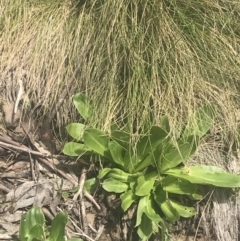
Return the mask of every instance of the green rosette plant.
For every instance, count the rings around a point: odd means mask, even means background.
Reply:
[[[180,202],[182,196],[197,200],[202,198],[199,188],[200,185],[210,185],[218,187],[233,188],[240,187],[240,176],[229,173],[219,167],[202,165],[188,166],[188,159],[195,153],[202,139],[210,129],[213,124],[217,109],[209,105],[204,105],[195,112],[180,136],[177,140],[173,141],[168,117],[163,115],[160,126],[152,126],[147,134],[141,137],[133,148],[130,139],[130,135],[125,131],[118,128],[114,123],[110,131],[106,133],[99,129],[90,127],[86,124],[72,123],[67,126],[67,131],[76,141],[67,143],[64,147],[63,152],[68,155],[75,156],[92,153],[100,155],[104,159],[106,164],[102,170],[100,170],[98,177],[101,181],[102,186],[106,191],[120,194],[122,210],[127,211],[133,203],[137,203],[136,218],[136,224],[137,232],[141,240],[148,240],[153,233],[159,232],[159,227],[161,227],[162,240],[167,240],[165,220],[173,223],[180,219],[180,217],[189,218],[196,214],[195,209]],[[91,102],[84,94],[80,93],[74,96],[74,103],[80,114],[87,122],[88,116],[91,111]]]
[[[24,215],[22,217],[20,223],[20,229],[19,231],[20,241],[64,241],[66,240],[65,235],[65,227],[67,223],[68,219],[68,215],[64,212],[62,212],[56,215],[52,222],[48,230],[45,223],[45,218],[40,207],[36,206],[34,206]],[[76,238],[71,238],[73,239],[68,239],[68,241],[83,241],[82,239]]]

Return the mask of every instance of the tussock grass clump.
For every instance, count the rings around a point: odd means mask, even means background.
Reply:
[[[18,70],[25,69],[25,89],[33,107],[40,106],[46,116],[53,110],[63,91],[67,88],[68,95],[57,114],[57,124],[61,126],[73,121],[78,118],[71,106],[71,95],[79,91],[84,91],[97,105],[92,118],[92,124],[107,129],[113,119],[123,124],[127,123],[136,129],[147,126],[151,123],[158,124],[161,115],[166,114],[170,117],[172,126],[178,131],[186,122],[189,117],[197,107],[205,103],[216,104],[222,112],[215,129],[223,136],[236,138],[236,125],[235,114],[239,99],[238,95],[240,70],[240,60],[238,55],[240,35],[238,11],[240,7],[238,2],[219,1],[215,3],[211,1],[189,1],[185,2],[164,0],[130,1],[88,1],[84,3],[80,1],[33,1],[27,0],[15,1],[5,0],[1,2],[0,36],[1,86],[3,90],[9,81],[9,71],[16,82],[19,77]],[[68,82],[77,68],[72,85]],[[8,86],[3,93],[7,95],[11,88]]]

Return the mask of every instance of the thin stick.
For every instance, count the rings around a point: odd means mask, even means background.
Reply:
[[[84,233],[88,235],[88,227],[86,215],[85,205],[84,201],[81,201],[81,205],[80,203],[81,208],[82,224]]]
[[[74,195],[73,200],[76,201],[79,195],[80,198],[80,201],[82,201],[83,193],[84,185],[86,177],[86,170],[84,167],[82,170],[80,179],[79,184],[79,188],[78,192]]]
[[[37,156],[42,157],[50,157],[50,155],[49,154],[39,153],[41,152],[30,150],[32,149],[25,147],[27,146],[16,146],[12,144],[7,143],[0,141],[0,146],[7,148],[8,148],[18,151],[28,153],[30,153]]]
[[[99,206],[95,200],[92,195],[85,190],[84,191],[84,196],[95,205],[98,210],[101,211],[101,207]]]
[[[73,200],[76,201],[78,197],[80,198],[81,214],[82,222],[82,226],[85,234],[86,233],[88,236],[88,228],[86,214],[85,205],[83,199],[83,193],[84,185],[86,177],[86,168],[83,168],[81,174],[79,185],[79,189],[77,193],[74,195]]]
[[[18,147],[24,146],[20,144],[20,143],[13,140],[12,139],[12,138],[6,135],[2,136],[1,134],[0,136],[0,141],[4,142],[2,143],[6,143],[16,146],[20,146]]]
[[[95,240],[96,241],[100,238],[104,230],[104,225],[101,225],[98,230]]]
[[[81,235],[85,237],[86,238],[91,241],[96,241],[90,237],[83,232],[76,224],[69,216],[69,219],[74,227],[78,230],[80,231]]]
[[[14,108],[14,114],[18,113],[17,112],[18,106],[22,96],[24,93],[24,89],[22,80],[20,78],[19,82],[18,80],[19,88],[18,92],[17,97]]]
[[[32,179],[34,181],[36,181],[36,177],[34,169],[34,160],[32,158],[31,153],[29,153],[30,165],[31,169]]]

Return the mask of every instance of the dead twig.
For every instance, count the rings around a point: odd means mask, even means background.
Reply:
[[[82,200],[83,194],[84,185],[86,177],[86,170],[84,167],[82,170],[80,179],[79,184],[79,188],[78,192],[74,195],[73,200],[76,201],[79,195],[80,198],[80,202]]]
[[[9,193],[11,190],[3,185],[3,184],[0,183],[0,190],[5,191],[3,192]]]
[[[0,141],[0,146],[14,150],[20,152],[30,153],[37,156],[42,157],[50,157],[48,156],[50,155],[46,154],[36,151],[34,151],[29,148],[26,148],[28,147],[21,145],[23,146],[17,146],[12,144],[6,143],[2,141]]]
[[[18,106],[23,94],[24,94],[24,92],[23,81],[20,79],[18,80],[19,88],[16,101],[15,100],[14,110],[14,114],[18,113],[17,112]]]
[[[53,160],[51,163],[50,159],[46,158],[38,158],[38,160],[44,164],[49,167],[54,171],[59,174],[63,177],[68,180],[74,185],[76,185],[74,186],[78,185],[72,177],[68,175],[64,172],[56,167],[57,166],[53,163],[52,162],[54,162],[54,158]]]
[[[98,210],[101,211],[101,207],[99,206],[95,200],[92,195],[85,190],[84,191],[84,195],[89,201],[93,203]]]
[[[97,241],[101,236],[104,230],[104,225],[101,225],[98,230],[97,234],[95,238],[95,241]]]
[[[82,222],[83,230],[86,235],[88,235],[88,227],[86,215],[85,205],[84,201],[81,201],[81,210]]]
[[[75,228],[75,229],[79,231],[79,234],[77,235],[80,235],[84,237],[88,240],[91,241],[96,241],[90,237],[81,230],[79,226],[78,228],[78,226],[71,218],[70,216],[69,219],[69,220]],[[76,234],[77,233],[71,232],[72,233]],[[60,208],[58,209],[62,211]]]
[[[31,170],[32,180],[36,181],[37,180],[36,177],[34,167],[34,160],[32,158],[31,153],[29,153],[30,165]]]
[[[23,147],[23,145],[18,142],[17,142],[13,140],[12,139],[12,138],[7,135],[2,136],[1,134],[0,136],[0,140],[1,142],[10,144],[16,146]]]
[[[80,198],[81,214],[83,230],[84,230],[84,233],[88,235],[88,228],[86,215],[85,206],[83,199],[83,193],[84,185],[86,177],[86,170],[84,167],[82,170],[80,179],[79,184],[79,188],[78,192],[74,195],[73,200],[76,201],[78,197]]]

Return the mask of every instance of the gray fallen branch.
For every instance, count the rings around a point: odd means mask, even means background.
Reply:
[[[19,152],[31,153],[33,155],[41,157],[50,157],[50,155],[42,153],[37,151],[31,150],[31,149],[24,146],[20,146],[7,143],[6,143],[2,141],[0,141],[0,146],[4,147],[5,148],[12,149]],[[1,137],[0,139],[2,139]]]

